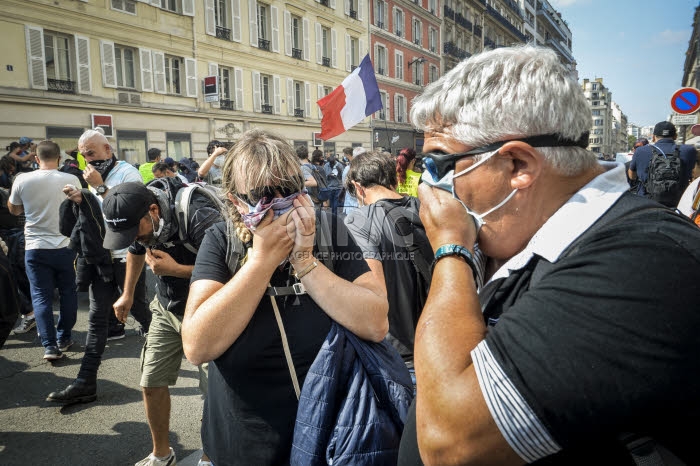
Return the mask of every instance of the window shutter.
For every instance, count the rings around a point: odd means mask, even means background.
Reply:
[[[408,123],[407,103],[407,99],[405,97],[402,101],[402,111],[404,123]]]
[[[349,72],[351,71],[351,40],[350,35],[346,33],[345,36],[345,44],[346,66],[346,71]]]
[[[257,4],[256,0],[248,0],[249,29],[250,43],[254,47],[258,47],[258,36],[257,13]]]
[[[363,39],[359,39],[358,54],[358,58],[361,62],[362,60],[368,52],[365,47],[365,42]]]
[[[363,21],[364,19],[364,0],[358,0],[358,19],[359,21]]]
[[[243,110],[244,106],[243,79],[242,68],[234,67],[234,77],[235,99],[235,108],[238,110]]]
[[[274,113],[279,115],[281,112],[281,104],[280,77],[275,75],[273,78],[273,85],[274,107]]]
[[[204,0],[205,12],[205,31],[207,35],[215,36],[216,34],[215,4],[214,1],[216,0]]]
[[[279,53],[279,28],[278,7],[272,5],[270,8],[271,13],[272,33],[271,43],[273,52]]]
[[[305,118],[311,118],[311,104],[310,87],[310,83],[306,82],[304,84],[305,107]]]
[[[374,25],[378,25],[378,24],[380,21],[379,13],[380,14],[379,8],[379,4],[380,0],[374,0]]]
[[[252,79],[253,83],[253,108],[255,112],[261,112],[262,110],[261,103],[262,105],[261,98],[261,90],[260,73],[256,71],[251,71]]]
[[[389,94],[385,92],[384,97],[385,97],[384,101],[386,105],[385,113],[387,122],[388,121],[391,121],[390,106],[390,101]]]
[[[378,54],[378,47],[375,43],[374,48],[374,61],[375,73],[379,74],[378,73],[378,71],[381,66],[381,63],[379,63]]]
[[[291,14],[289,11],[285,10],[283,15],[284,19],[284,34],[285,56],[292,56],[292,23]]]
[[[241,31],[242,26],[241,23],[241,11],[240,0],[231,0],[232,22],[231,29],[232,27],[232,40],[237,42],[241,42],[242,38]]]
[[[322,29],[321,24],[317,22],[315,23],[316,41],[316,60],[317,64],[322,64],[322,52],[323,54],[322,45]]]
[[[330,0],[330,8],[332,9],[336,9],[336,0]]]
[[[398,94],[396,94],[394,95],[394,99],[395,117],[399,116],[398,115],[397,110],[399,108],[398,103]],[[398,120],[398,118],[395,118],[395,120]]]
[[[155,93],[166,94],[165,64],[164,53],[157,51],[152,51],[153,73],[154,85]]]
[[[344,12],[346,16],[349,16],[350,14],[350,1],[352,0],[343,0],[344,2]]]
[[[335,29],[331,29],[331,64],[333,68],[337,68],[337,32]]]
[[[400,79],[401,71],[400,66],[401,56],[399,51],[395,51],[395,78]]]
[[[182,7],[183,15],[190,16],[194,16],[195,14],[195,7],[194,0],[182,0]]]
[[[139,52],[141,75],[141,87],[142,91],[147,92],[153,92],[153,75],[152,68],[151,51],[148,49],[139,48]]]
[[[303,57],[305,61],[310,61],[310,40],[309,35],[310,27],[310,23],[308,19],[304,18],[303,21]]]
[[[389,30],[388,17],[388,6],[387,2],[384,2],[383,15],[383,29],[387,30],[388,31]]]
[[[117,87],[116,67],[115,58],[114,43],[112,42],[101,40],[100,43],[102,63],[103,85],[105,87],[109,87],[113,88]]]
[[[292,78],[287,78],[287,105],[288,115],[293,116],[294,114],[295,103],[294,100],[294,83]]]
[[[397,9],[394,5],[394,7],[392,7],[392,11],[393,29],[394,34],[397,30]],[[388,24],[387,26],[387,30],[391,30],[388,28]]]
[[[196,60],[192,58],[184,58],[187,82],[186,87],[186,93],[187,97],[197,97],[198,93],[197,79],[196,66]]]
[[[75,36],[76,51],[78,74],[78,89],[80,93],[85,93],[87,94],[91,92],[90,53],[89,50],[89,38],[81,36]]]
[[[317,86],[317,101],[324,97],[324,90],[323,85],[319,84]],[[321,108],[317,104],[318,114],[318,118],[322,120],[322,112]]]

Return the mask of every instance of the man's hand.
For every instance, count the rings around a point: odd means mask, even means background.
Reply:
[[[253,234],[253,247],[251,251],[251,260],[258,261],[274,268],[287,258],[292,250],[294,237],[288,233],[288,222],[292,222],[289,214],[285,214],[273,220],[274,214],[271,208],[256,228]]]
[[[72,201],[78,204],[82,203],[82,191],[75,186],[71,185],[66,185],[61,191]]]
[[[163,251],[151,249],[147,249],[146,254],[146,262],[156,276],[178,276],[178,272],[180,265],[167,253]]]
[[[120,322],[125,323],[127,319],[128,315],[133,304],[133,296],[127,296],[122,294],[119,298],[113,305],[114,312],[116,317]]]
[[[104,184],[104,182],[101,175],[93,166],[88,164],[83,171],[83,177],[85,180],[91,187],[96,188]]]
[[[228,152],[228,150],[226,147],[220,146],[218,147],[216,147],[212,152],[211,157],[217,157]]]
[[[477,236],[475,223],[471,216],[467,213],[463,205],[448,192],[442,189],[431,187],[425,183],[421,183],[418,188],[419,199],[421,204],[419,214],[429,240],[434,251],[444,244],[458,244],[473,249]]]

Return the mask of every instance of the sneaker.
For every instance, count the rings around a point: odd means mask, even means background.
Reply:
[[[119,327],[110,328],[108,331],[108,335],[107,340],[115,340],[125,338],[125,330],[123,326],[119,326]]]
[[[63,354],[60,349],[56,346],[49,346],[45,348],[45,351],[43,359],[48,360],[57,360],[63,357]]]
[[[50,393],[46,400],[64,404],[85,403],[96,401],[96,383],[91,384],[78,379],[71,384],[66,388],[62,390]]]
[[[26,333],[30,330],[36,326],[35,315],[29,316],[22,316],[21,320],[17,326],[13,330],[13,334],[22,334]]]
[[[168,457],[164,459],[159,459],[153,455],[153,452],[148,456],[139,462],[135,463],[135,466],[172,466],[176,465],[176,456],[171,446],[170,449],[170,453]]]
[[[63,341],[59,340],[58,343],[58,347],[61,352],[64,352],[68,350],[74,343],[75,342],[71,339],[67,341]]]

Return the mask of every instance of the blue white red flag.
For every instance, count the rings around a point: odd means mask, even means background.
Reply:
[[[383,108],[381,98],[369,53],[364,58],[358,67],[331,93],[317,101],[323,115],[321,125],[321,139],[327,140],[343,133],[362,121],[366,117]]]

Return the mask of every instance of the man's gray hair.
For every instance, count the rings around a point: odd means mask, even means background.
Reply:
[[[109,143],[104,133],[102,133],[93,129],[89,129],[84,132],[80,137],[78,143],[79,146],[83,145],[86,142],[94,139],[98,141],[99,144],[109,144]]]
[[[437,81],[431,84],[412,103],[411,120],[414,127],[425,132],[447,129],[450,135],[467,146],[476,147],[499,141],[537,135],[557,134],[564,138],[577,140],[592,127],[591,110],[580,86],[569,71],[560,62],[555,52],[548,48],[527,45],[498,49],[478,54],[460,63]],[[580,147],[556,147],[552,148],[537,148],[555,169],[564,175],[574,175],[593,167],[597,162],[596,155]]]

